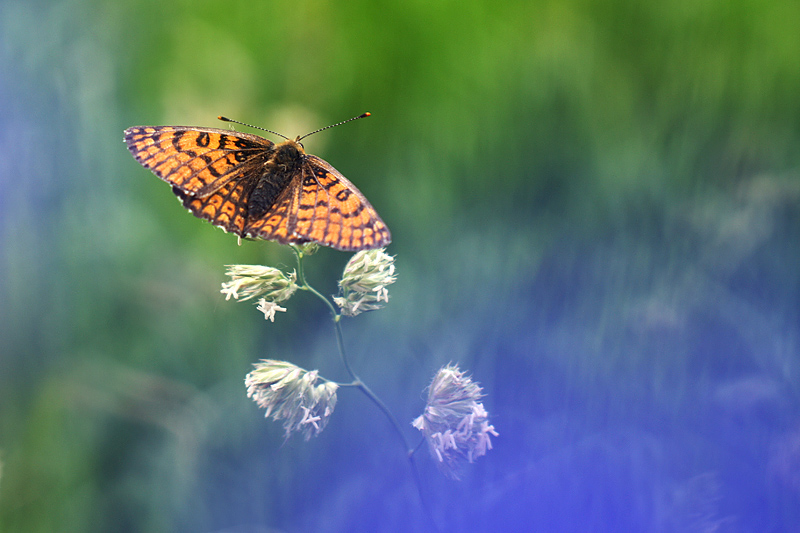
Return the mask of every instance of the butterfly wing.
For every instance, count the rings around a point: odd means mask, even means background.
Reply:
[[[198,197],[187,194],[177,187],[173,186],[173,191],[187,209],[198,218],[206,219],[216,226],[240,236],[245,236],[244,231],[247,220],[247,204],[246,200],[254,184],[252,180],[241,179],[243,180],[231,179],[214,192],[205,197]]]
[[[173,191],[195,216],[206,219],[225,230],[241,236],[247,221],[247,199],[259,176],[258,165],[266,160],[274,148],[274,143],[259,136],[217,129],[174,126],[139,126],[125,130],[125,140],[129,150],[140,164],[151,170],[160,178],[173,186]]]
[[[131,127],[125,131],[125,140],[129,150],[140,164],[154,172],[157,176],[187,194],[199,197],[206,197],[248,168],[254,159],[268,157],[274,148],[274,143],[259,136],[217,129],[176,126],[144,127]]]
[[[353,251],[385,247],[391,242],[391,236],[387,226],[362,193],[340,173],[324,160],[312,155],[306,155],[303,160],[301,181],[294,199],[289,205],[288,229],[296,237],[345,251]]]

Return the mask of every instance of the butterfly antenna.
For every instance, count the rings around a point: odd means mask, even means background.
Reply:
[[[271,130],[266,129],[261,127],[255,126],[238,121],[222,116],[218,116],[218,119],[224,122],[227,122],[239,124],[248,127],[268,132],[288,140],[289,138],[281,134]]]
[[[297,139],[298,142],[303,139],[307,137],[325,130],[359,119],[371,116],[371,113],[367,112],[360,115],[341,122],[324,127],[302,136]]]

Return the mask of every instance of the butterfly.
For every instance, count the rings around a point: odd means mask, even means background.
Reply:
[[[129,150],[137,161],[171,185],[174,193],[192,214],[243,238],[272,240],[284,244],[300,244],[312,242],[344,251],[354,251],[384,247],[392,241],[389,229],[363,194],[331,165],[319,157],[306,153],[300,139],[334,126],[329,126],[293,140],[276,133],[287,140],[278,144],[257,135],[221,129],[179,126],[137,126],[125,129],[125,141]],[[370,116],[366,113],[350,120]],[[223,121],[237,122],[220,116]]]

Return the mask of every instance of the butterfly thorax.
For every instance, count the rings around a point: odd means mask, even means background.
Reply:
[[[305,154],[301,145],[297,142],[293,140],[288,140],[275,146],[274,150],[268,162],[280,167],[284,167],[288,169],[293,169],[300,165],[302,158]]]

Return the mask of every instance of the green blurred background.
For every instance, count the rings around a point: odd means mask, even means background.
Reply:
[[[293,267],[290,250],[273,243],[243,242],[187,214],[164,183],[133,161],[122,142],[122,130],[133,125],[175,124],[219,127],[220,114],[295,136],[370,110],[374,117],[307,138],[305,148],[331,162],[364,192],[392,230],[398,275],[388,308],[343,322],[353,367],[407,426],[425,407],[423,390],[439,366],[455,361],[485,387],[485,405],[499,434],[493,451],[470,467],[461,483],[443,479],[423,448],[418,460],[423,490],[435,520],[446,531],[788,531],[800,529],[800,56],[800,3],[774,0],[632,2],[628,0],[339,2],[2,1],[0,11],[0,531],[408,531],[428,529],[401,449],[381,413],[358,392],[344,389],[330,424],[317,439],[290,439],[245,396],[243,377],[258,358],[284,359],[344,381],[328,312],[306,293],[295,296],[272,324],[248,304],[228,303],[219,292],[226,264],[245,263]],[[330,295],[348,255],[324,249],[307,261],[308,279]]]

